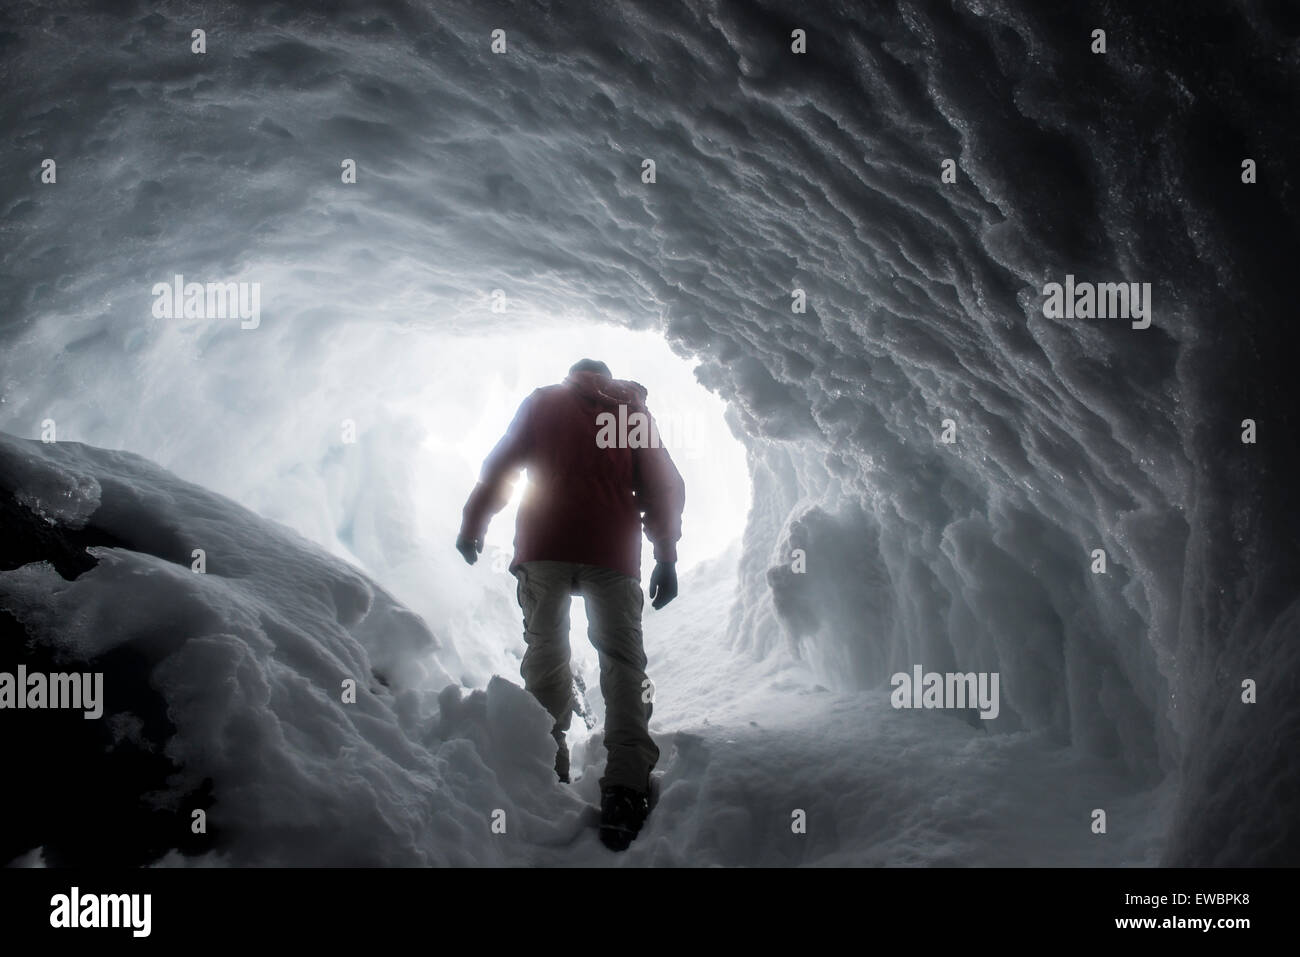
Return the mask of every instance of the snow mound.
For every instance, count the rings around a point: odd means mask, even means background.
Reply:
[[[9,653],[25,661],[45,653],[63,669],[105,671],[105,726],[149,708],[146,692],[162,699],[172,732],[149,745],[164,752],[176,770],[149,800],[171,814],[160,827],[173,829],[171,845],[230,864],[403,865],[498,863],[517,858],[518,848],[491,830],[495,812],[515,840],[543,836],[577,812],[577,800],[554,786],[549,719],[530,694],[502,679],[466,696],[437,665],[433,633],[365,576],[289,530],[130,455],[75,444],[44,444],[0,435],[0,493],[14,498],[23,489],[84,486],[87,476],[99,484],[99,506],[87,516],[60,515],[122,544],[89,547],[95,566],[68,581],[48,561],[33,561],[0,573],[0,607],[21,625],[31,645],[12,636]],[[17,827],[9,838],[28,842],[11,856],[48,844],[64,860],[78,860],[78,848],[61,846],[61,831],[42,833]],[[106,770],[112,786],[142,795],[157,788],[157,779],[130,781],[131,765]],[[196,849],[188,836],[194,808],[206,809],[209,840]],[[40,745],[54,751],[79,746],[72,740],[47,735]],[[38,779],[27,793],[26,819],[44,796]],[[147,686],[127,679],[126,660],[147,674]],[[194,570],[193,549],[204,551],[204,573]],[[355,703],[344,702],[347,681],[355,682]]]

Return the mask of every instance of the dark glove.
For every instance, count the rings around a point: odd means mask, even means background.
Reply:
[[[462,535],[457,538],[455,547],[469,565],[475,564],[478,556],[483,550],[483,543],[475,539],[470,539]]]
[[[661,609],[674,599],[678,593],[678,586],[675,563],[669,562],[658,562],[653,570],[649,584],[649,592],[653,608],[657,610]]]

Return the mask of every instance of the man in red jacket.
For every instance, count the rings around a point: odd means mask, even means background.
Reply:
[[[574,365],[563,383],[536,389],[521,405],[508,431],[485,460],[479,481],[466,502],[456,548],[470,565],[476,562],[490,518],[506,504],[521,467],[528,470],[528,488],[518,511],[512,572],[516,577],[527,648],[520,668],[525,684],[554,718],[553,735],[558,743],[556,772],[567,783],[569,763],[565,734],[575,707],[569,645],[570,595],[583,595],[590,625],[588,635],[599,654],[605,721],[606,769],[601,781],[601,838],[611,849],[624,850],[638,833],[648,813],[649,779],[660,754],[647,729],[653,707],[640,626],[644,599],[640,585],[641,531],[653,542],[656,565],[648,585],[653,608],[661,609],[678,594],[675,565],[685,493],[683,482],[660,438],[644,402],[648,391],[637,382],[613,379],[606,364],[586,358]]]

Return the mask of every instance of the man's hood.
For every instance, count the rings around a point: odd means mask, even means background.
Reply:
[[[569,373],[563,384],[572,389],[584,398],[602,406],[613,408],[626,404],[631,409],[644,409],[648,389],[633,380],[612,379],[597,372],[589,371]]]

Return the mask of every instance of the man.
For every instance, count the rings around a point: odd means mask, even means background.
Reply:
[[[536,389],[521,405],[507,432],[486,459],[480,477],[465,506],[456,548],[471,566],[478,558],[490,518],[506,504],[520,468],[527,468],[529,484],[518,512],[512,572],[516,577],[527,648],[520,669],[526,685],[553,717],[559,779],[568,782],[569,760],[565,737],[575,705],[569,646],[570,595],[583,595],[590,625],[588,635],[599,654],[601,689],[606,709],[604,742],[608,756],[601,786],[601,840],[613,850],[626,850],[648,816],[650,774],[660,754],[647,729],[652,710],[640,624],[644,598],[640,587],[641,529],[653,543],[656,564],[648,586],[653,607],[660,610],[677,595],[676,561],[685,486],[659,436],[645,404],[647,390],[636,382],[613,379],[605,363],[585,358],[574,365],[563,383]]]

